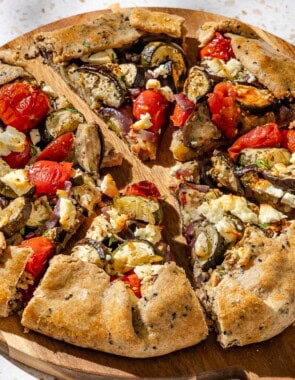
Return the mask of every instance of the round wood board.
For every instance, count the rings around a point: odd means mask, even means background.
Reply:
[[[33,332],[25,335],[17,317],[0,319],[0,350],[8,354],[11,358],[63,379],[94,379],[99,377],[124,378],[157,378],[162,377],[183,378],[195,378],[197,373],[199,379],[207,379],[244,378],[246,372],[224,371],[215,376],[212,372],[205,375],[201,373],[227,367],[239,367],[247,371],[249,378],[294,376],[295,372],[294,352],[295,344],[295,329],[291,327],[278,336],[265,342],[244,347],[236,347],[225,350],[217,343],[215,334],[211,333],[207,340],[195,346],[162,357],[149,359],[129,359],[73,346]],[[178,262],[188,270],[185,247],[180,237],[180,226],[176,201],[169,193],[169,169],[174,163],[169,147],[172,128],[168,128],[164,136],[158,158],[155,162],[144,164],[131,154],[128,149],[86,105],[58,76],[52,69],[45,65],[40,57],[27,62],[27,69],[39,80],[43,80],[59,93],[66,95],[76,108],[83,112],[88,120],[95,120],[100,125],[106,139],[112,142],[116,149],[123,153],[125,159],[122,167],[110,170],[120,187],[124,187],[127,182],[146,179],[152,180],[166,197],[167,203],[164,222],[167,227],[167,238],[178,258]],[[188,33],[188,45],[187,52],[189,61],[192,65],[198,48],[194,38],[196,30],[203,22],[221,20],[223,16],[191,10],[166,8],[151,8],[184,16]],[[60,20],[35,30],[8,43],[5,47],[22,47],[32,44],[32,38],[36,31],[46,31],[78,23],[91,21],[106,10],[87,13]],[[254,28],[262,38],[274,47],[295,59],[295,47],[280,39],[259,29]]]

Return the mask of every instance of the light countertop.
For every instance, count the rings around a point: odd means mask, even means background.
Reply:
[[[261,28],[295,44],[295,9],[293,0],[185,0],[181,2],[174,0],[163,0],[161,1],[143,0],[132,1],[125,0],[119,2],[122,7],[148,6],[179,7],[198,10],[220,14],[235,18]],[[118,1],[114,0],[113,1],[103,0],[101,1],[89,0],[0,0],[0,46],[12,39],[39,26],[49,23],[58,19],[64,18],[72,15],[105,8]],[[6,357],[0,355],[0,380],[32,380],[36,379],[53,380],[53,376],[47,376],[13,361],[11,361]]]

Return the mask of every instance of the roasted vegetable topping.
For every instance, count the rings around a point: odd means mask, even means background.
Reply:
[[[235,58],[234,52],[233,52],[231,44],[231,40],[227,38],[224,38],[219,32],[215,32],[213,39],[204,47],[201,49],[200,53],[200,57],[204,59],[206,57],[224,59],[222,60],[227,61],[231,58]]]
[[[209,79],[207,75],[203,69],[197,66],[195,66],[190,69],[189,74],[184,84],[183,92],[184,92],[189,99],[195,103],[197,101],[209,92],[211,88],[211,84]]]

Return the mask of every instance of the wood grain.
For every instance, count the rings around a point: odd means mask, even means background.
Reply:
[[[207,340],[196,346],[158,358],[148,359],[128,359],[77,347],[51,339],[36,333],[25,334],[16,316],[0,320],[0,350],[8,354],[14,359],[63,379],[96,379],[98,375],[104,377],[129,378],[152,378],[167,377],[191,379],[198,373],[198,379],[250,378],[295,376],[294,350],[295,346],[295,329],[291,327],[275,338],[265,342],[244,347],[237,347],[224,350],[217,344],[215,334],[211,333]],[[168,148],[171,140],[171,129],[167,130],[163,139],[160,153],[156,162],[144,164],[131,154],[125,145],[86,105],[58,76],[53,70],[44,64],[41,57],[27,62],[27,68],[37,79],[47,82],[55,91],[68,97],[75,107],[83,113],[89,121],[94,120],[100,125],[106,140],[111,141],[117,150],[124,154],[124,167],[110,170],[122,189],[128,182],[146,179],[154,182],[166,198],[168,204],[165,210],[166,237],[177,256],[178,263],[184,266],[189,273],[186,248],[180,235],[180,225],[176,202],[169,192],[169,169],[173,164],[173,158]],[[152,8],[185,16],[188,33],[188,52],[190,61],[193,62],[196,55],[197,46],[194,38],[197,27],[207,21],[215,21],[225,18],[214,14],[182,9]],[[26,46],[32,44],[32,37],[35,32],[49,30],[95,19],[102,10],[70,17],[50,24],[24,35],[9,43],[6,47]],[[258,34],[275,48],[295,59],[295,47],[280,39],[255,27]],[[217,370],[228,367],[239,367],[245,370],[233,369],[206,374],[203,372]]]

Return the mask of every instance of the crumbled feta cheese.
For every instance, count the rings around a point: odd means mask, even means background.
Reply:
[[[30,132],[30,136],[31,140],[34,145],[38,144],[41,140],[41,137],[38,129],[32,129]]]
[[[262,204],[260,205],[259,216],[259,223],[263,224],[274,223],[281,221],[283,219],[288,217],[268,204]]]
[[[249,83],[254,81],[255,79],[254,75],[247,70],[239,61],[233,58],[226,62],[223,60],[218,58],[206,59],[208,58],[202,60],[202,65],[206,67],[209,74],[218,76],[223,78],[232,79],[241,79],[245,78]]]
[[[293,208],[295,208],[295,195],[288,192],[286,192],[282,198],[281,201],[281,203],[285,204],[292,207]]]
[[[248,207],[248,203],[245,198],[233,195],[224,195],[216,199],[211,200],[207,203],[203,203],[202,205],[198,207],[198,212],[206,217],[209,222],[213,223],[217,223],[222,220],[225,212],[229,212],[233,215],[237,217],[245,223],[257,223],[257,215]]]
[[[28,171],[24,169],[14,169],[16,170],[12,170],[5,175],[1,178],[1,181],[9,187],[19,196],[21,196],[29,192],[29,191],[33,186],[30,184],[28,175]]]
[[[62,190],[57,190],[57,195],[59,196],[60,206],[59,216],[60,215],[59,221],[63,228],[67,231],[68,231],[72,228],[73,228],[76,222],[76,209],[71,199],[68,198],[66,192]]]
[[[198,236],[193,248],[193,254],[199,257],[203,257],[208,255],[210,251],[208,238],[204,232],[201,232]]]
[[[159,92],[165,97],[167,101],[172,102],[174,100],[174,96],[173,92],[169,86],[164,86],[159,89]]]
[[[110,223],[115,233],[117,233],[121,231],[125,228],[126,222],[129,218],[128,215],[124,214],[120,214],[115,208],[111,208],[111,209],[107,211],[108,214],[110,218]]]
[[[292,164],[295,164],[295,152],[293,153],[292,154],[290,159],[290,163]]]
[[[215,226],[220,235],[229,243],[235,242],[241,235],[242,234],[238,231],[236,226],[234,222],[227,217],[223,217]]]
[[[10,126],[7,126],[6,130],[5,131],[0,133],[0,155],[3,156],[7,156],[12,152],[20,152],[24,151],[26,144],[26,136],[25,134]]]
[[[111,224],[101,215],[98,215],[92,222],[90,227],[87,232],[86,237],[87,238],[98,241],[102,241],[103,240],[107,237],[111,236],[113,232]]]
[[[106,174],[108,175],[105,175],[101,183],[101,191],[106,195],[112,198],[118,196],[119,196],[119,192],[115,182],[111,174]]]
[[[159,90],[161,88],[161,84],[160,81],[159,81],[155,79],[149,79],[146,83],[146,89],[157,90]]]
[[[144,129],[149,129],[153,125],[151,120],[151,116],[149,113],[145,113],[145,114],[140,115],[140,120],[136,121],[135,123],[131,125],[131,127],[134,131],[138,131]]]
[[[149,224],[143,228],[136,228],[135,232],[134,234],[137,238],[146,240],[154,244],[158,243],[161,239],[161,231],[159,226]]]
[[[164,268],[163,265],[159,265],[158,264],[154,265],[146,265],[136,266],[134,269],[134,271],[138,277],[142,282],[146,282],[151,280],[153,275],[159,275],[160,273],[163,269]]]
[[[153,70],[153,72],[156,77],[159,76],[163,76],[165,79],[169,73],[166,68],[165,64],[162,64],[158,66],[158,67]]]

